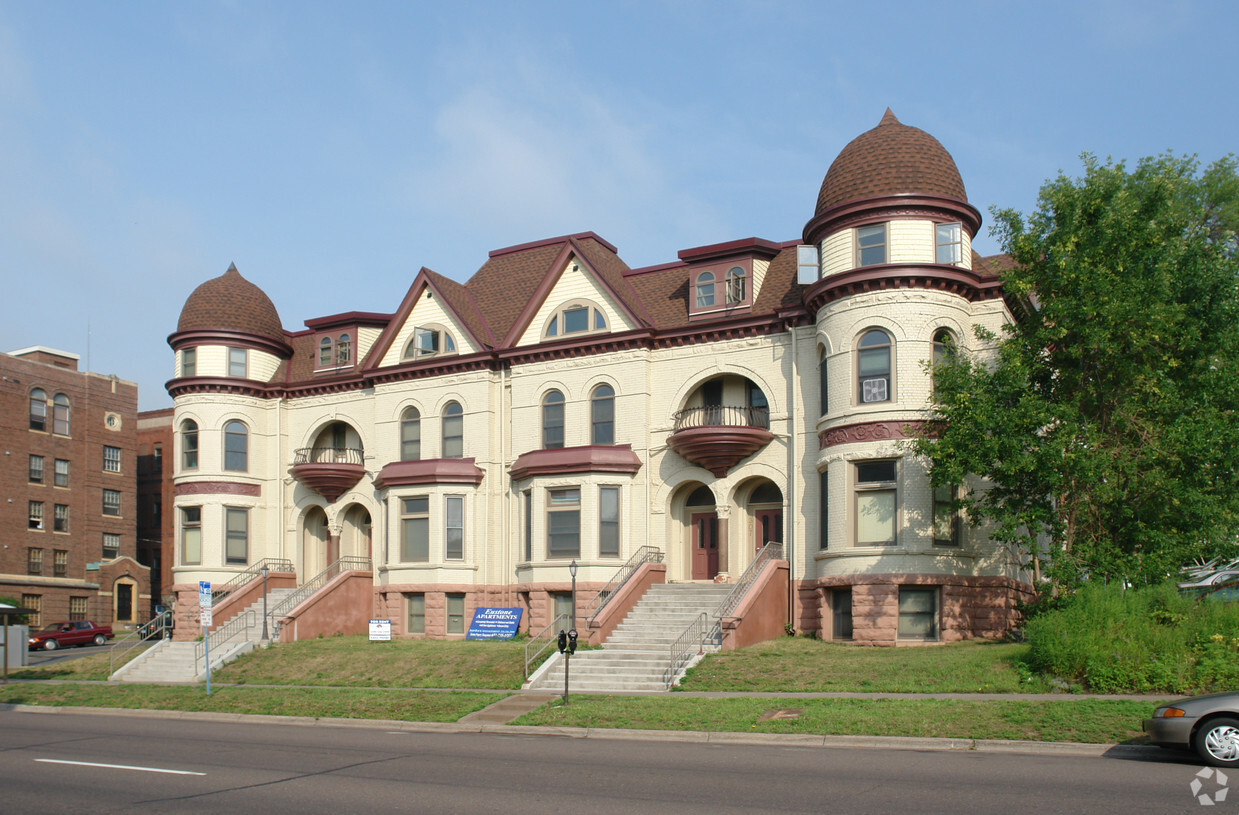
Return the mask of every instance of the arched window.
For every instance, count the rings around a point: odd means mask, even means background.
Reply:
[[[243,472],[247,471],[248,461],[248,430],[242,422],[233,420],[224,425],[224,470]]]
[[[414,329],[413,335],[406,347],[403,354],[403,359],[421,359],[446,354],[455,353],[457,349],[453,336],[443,325],[429,324]]]
[[[872,403],[890,401],[893,396],[892,362],[893,342],[890,336],[885,331],[878,329],[871,329],[863,335],[858,343],[858,356],[857,363],[860,403]]]
[[[542,436],[544,449],[564,448],[564,398],[562,393],[557,390],[552,390],[545,394],[542,401]]]
[[[593,391],[591,395],[591,443],[595,445],[607,445],[614,444],[614,390],[609,384],[599,384]]]
[[[767,398],[759,386],[750,380],[746,382],[748,417],[747,425],[751,427],[769,428],[769,407]]]
[[[706,271],[697,276],[695,285],[696,295],[696,305],[698,309],[710,307],[715,304],[715,276],[711,271]]]
[[[726,301],[728,305],[734,305],[743,303],[746,299],[746,271],[741,267],[737,266],[732,268],[727,272],[726,287]]]
[[[459,403],[454,401],[448,403],[443,409],[442,430],[442,457],[447,458],[463,458],[463,410]]]
[[[351,361],[351,343],[349,334],[345,333],[340,335],[336,345],[336,355],[337,365],[348,365]]]
[[[828,356],[824,346],[819,346],[818,361],[819,385],[819,415],[824,416],[829,411],[828,392]]]
[[[559,308],[549,319],[546,324],[545,337],[549,338],[565,335],[603,331],[609,329],[606,316],[602,309],[590,301],[572,301]]]
[[[70,402],[68,397],[62,393],[57,393],[53,399],[53,433],[60,435],[66,436],[70,435]]]
[[[330,337],[323,337],[320,342],[318,363],[319,367],[329,367],[332,363],[332,341]]]
[[[421,429],[420,424],[420,413],[416,407],[409,407],[402,412],[400,422],[401,461],[408,461],[420,460]]]
[[[933,336],[933,363],[936,365],[948,361],[956,355],[958,348],[956,340],[954,336],[949,330],[943,329],[938,329]]]
[[[193,420],[187,419],[181,423],[181,435],[182,469],[196,469],[198,465],[198,425]]]
[[[29,426],[31,430],[46,431],[47,427],[47,394],[41,389],[36,388],[30,392],[29,413]]]

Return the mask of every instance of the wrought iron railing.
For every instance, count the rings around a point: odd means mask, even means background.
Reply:
[[[540,664],[546,651],[553,646],[557,645],[558,630],[565,630],[570,624],[570,614],[560,614],[550,624],[536,634],[532,635],[525,648],[525,660],[524,673],[527,681],[531,672],[531,667],[536,663]]]
[[[664,673],[663,679],[667,689],[671,688],[682,669],[696,656],[704,654],[704,648],[707,637],[713,629],[718,627],[717,621],[712,622],[707,613],[703,611],[687,626],[685,630],[669,647],[669,663]]]
[[[342,572],[351,570],[370,571],[373,566],[370,557],[346,556],[340,558],[316,575],[308,580],[270,609],[267,616],[272,621],[274,629],[273,639],[279,640],[279,625],[278,620]]]
[[[600,591],[588,602],[584,610],[584,615],[589,624],[594,620],[613,596],[624,586],[641,565],[648,562],[661,563],[664,558],[663,552],[656,547],[646,545],[639,548]]]
[[[264,558],[223,584],[212,587],[212,601],[217,601],[261,576],[263,565],[267,566],[269,572],[294,572],[294,565],[290,560],[279,558]]]
[[[170,635],[173,625],[171,609],[162,612],[123,637],[114,641],[110,649],[110,659],[109,676],[114,674],[118,665],[123,665],[131,659],[130,654],[136,648],[152,640],[161,640]]]
[[[768,561],[783,558],[783,544],[779,542],[767,542],[737,581],[725,599],[721,602],[714,612],[713,618],[720,621],[730,616],[748,591]]]
[[[315,447],[317,448],[298,448],[294,454],[294,465],[307,464],[343,464],[364,465],[364,450],[356,448]]]
[[[233,617],[195,644],[195,674],[201,674],[206,672],[205,657],[210,649],[215,649],[218,655],[218,649],[235,637],[242,631],[254,630],[257,622],[258,614],[252,610],[246,610]]]
[[[708,405],[683,409],[674,414],[673,432],[692,427],[713,427],[717,426],[769,428],[769,407]]]

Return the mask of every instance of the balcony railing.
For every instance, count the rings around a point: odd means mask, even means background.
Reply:
[[[294,466],[306,464],[337,464],[364,465],[364,450],[356,448],[317,447],[319,448],[301,448],[296,450],[294,456]]]
[[[707,405],[680,410],[674,416],[673,432],[695,427],[742,427],[769,428],[769,407],[714,405]]]

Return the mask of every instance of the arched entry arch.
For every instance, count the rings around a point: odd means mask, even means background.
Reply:
[[[711,580],[722,570],[726,568],[725,535],[724,525],[720,521],[715,496],[709,487],[699,482],[690,481],[680,486],[672,497],[672,513],[680,518],[680,529],[684,530],[679,546],[684,555],[682,562],[682,579],[701,580]]]
[[[301,544],[302,580],[316,575],[323,571],[329,563],[329,555],[330,535],[326,513],[322,507],[315,505],[306,510],[302,523]]]
[[[340,528],[339,557],[372,557],[372,523],[370,511],[362,504],[354,503],[338,516]]]

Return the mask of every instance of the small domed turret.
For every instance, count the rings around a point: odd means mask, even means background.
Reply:
[[[177,332],[202,331],[236,331],[263,337],[280,344],[287,342],[277,310],[271,300],[259,287],[242,277],[233,264],[224,275],[207,281],[198,286],[186,301],[179,318]]]

